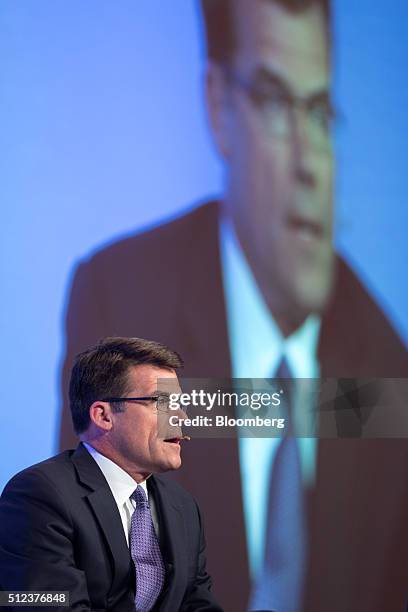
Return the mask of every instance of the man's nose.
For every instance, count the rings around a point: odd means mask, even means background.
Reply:
[[[175,410],[172,411],[172,415],[178,417],[178,419],[181,426],[182,424],[182,423],[187,417],[187,413],[180,407]]]
[[[308,118],[304,109],[294,109],[293,114],[291,139],[292,151],[293,169],[296,180],[303,186],[311,189],[316,186],[316,173],[317,153],[313,145],[310,131],[308,128]]]
[[[186,413],[179,407],[164,411],[158,412],[158,437],[162,439],[167,439],[171,438],[182,437],[182,426],[183,422],[187,417]]]

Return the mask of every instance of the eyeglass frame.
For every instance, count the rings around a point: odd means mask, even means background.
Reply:
[[[269,96],[271,101],[273,97],[275,103],[280,101],[283,105],[282,110],[284,109],[292,120],[291,124],[293,125],[294,111],[297,109],[306,111],[308,120],[312,117],[311,111],[314,111],[312,107],[314,100],[320,95],[304,96],[299,96],[292,92],[279,76],[269,72],[261,68],[261,72],[266,73],[266,77],[277,91],[274,96]],[[262,94],[260,90],[262,86],[256,84],[254,77],[250,78],[246,78],[240,74],[229,65],[224,65],[223,70],[228,80],[239,87],[256,107],[261,108],[268,100],[268,96]],[[324,135],[327,140],[328,149],[330,148],[333,125],[339,121],[339,113],[334,107],[330,98],[328,96],[325,121],[327,125],[321,125],[324,131]],[[275,135],[280,139],[283,135]],[[326,149],[326,142],[323,148]]]
[[[169,403],[170,399],[168,395],[161,394],[161,395],[150,396],[132,397],[119,397],[105,398],[99,401],[111,403],[118,403],[130,401],[130,402],[149,401],[153,401],[157,402],[161,398],[165,398]],[[169,412],[169,407],[167,404],[166,408],[160,408],[157,405],[157,411],[164,412]]]

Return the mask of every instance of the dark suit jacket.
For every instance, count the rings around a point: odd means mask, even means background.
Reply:
[[[134,612],[135,572],[117,506],[108,484],[99,467],[83,446],[79,445],[76,451],[67,451],[19,473],[5,487],[0,502],[0,590],[57,590],[70,592],[70,609],[77,611],[97,611]],[[196,610],[222,612],[210,594],[211,581],[206,571],[205,544],[199,509],[192,497],[176,483],[159,476],[152,476],[148,481],[149,490],[154,497],[158,511],[160,544],[166,569],[166,584],[154,610],[168,612]]]
[[[185,375],[192,377],[230,377],[231,368],[218,239],[218,206],[211,202],[171,222],[107,246],[79,266],[75,274],[66,321],[67,344],[62,387],[66,389],[74,355],[106,335],[138,336],[158,340],[179,351],[186,363]],[[400,611],[408,598],[408,577],[404,569],[408,555],[408,443],[404,440],[335,439],[319,441],[316,484],[309,499],[310,551],[304,610],[315,612]],[[197,498],[206,520],[210,573],[214,576],[215,592],[226,609],[232,612],[244,611],[249,589],[248,570],[237,443],[231,440],[194,440],[183,449],[183,467],[175,474]],[[338,257],[336,287],[323,319],[318,353],[323,377],[403,377],[408,375],[407,352],[388,321],[347,265]],[[73,437],[67,402],[62,413],[61,447],[72,444]]]

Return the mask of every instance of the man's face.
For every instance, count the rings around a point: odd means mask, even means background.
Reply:
[[[165,441],[158,433],[158,419],[161,415],[157,413],[157,402],[147,401],[125,403],[125,411],[112,414],[113,424],[112,429],[109,433],[109,441],[120,455],[130,472],[136,472],[146,475],[180,468],[181,462],[179,441]],[[169,381],[169,387],[175,392],[180,392],[178,381],[175,372],[149,365],[130,366],[128,376],[128,391],[124,397],[136,397],[155,396],[158,392],[158,379],[165,379]]]
[[[241,244],[268,304],[279,323],[281,317],[297,320],[324,308],[331,290],[333,270],[332,227],[332,184],[333,164],[329,131],[325,129],[325,110],[330,108],[329,92],[330,82],[329,53],[323,14],[317,6],[311,6],[305,12],[289,13],[271,0],[237,0],[236,17],[237,48],[230,69],[218,71],[218,103],[217,139],[226,162],[227,176],[226,210],[233,221]],[[291,106],[294,99],[303,101]]]

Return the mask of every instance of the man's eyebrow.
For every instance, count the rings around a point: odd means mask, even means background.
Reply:
[[[323,88],[315,92],[314,92],[307,97],[307,102],[310,106],[319,103],[323,103],[332,108],[332,102],[331,97],[330,90],[326,88]]]
[[[273,70],[264,66],[259,66],[255,69],[253,80],[258,83],[267,84],[283,90],[291,94],[291,89],[289,83],[286,82],[286,80]]]
[[[290,96],[297,96],[285,78],[269,67],[263,66],[258,66],[255,71],[254,76],[254,81],[260,83],[274,87],[281,90]],[[304,97],[306,99],[311,103],[320,102],[331,102],[330,87],[321,87],[309,95]]]

